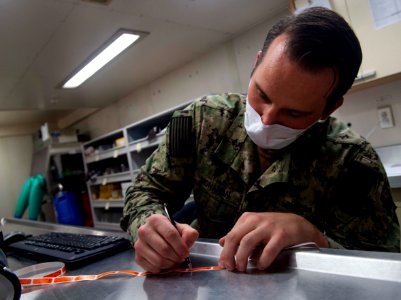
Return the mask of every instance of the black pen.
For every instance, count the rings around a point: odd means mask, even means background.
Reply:
[[[164,209],[167,216],[173,226],[178,230],[177,226],[173,218],[171,218],[167,208],[167,204],[165,202],[164,205]],[[189,256],[185,258],[184,262],[186,266],[187,269],[192,269],[192,263]]]

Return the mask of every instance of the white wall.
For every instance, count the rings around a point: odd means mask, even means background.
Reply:
[[[15,211],[16,203],[25,180],[29,177],[31,168],[33,148],[32,137],[31,135],[23,135],[25,136],[3,137],[0,138],[0,217],[12,217]]]
[[[346,95],[344,105],[333,115],[344,121],[351,123],[353,129],[368,139],[374,147],[397,144],[401,144],[401,81],[396,81],[384,85],[356,92]],[[379,125],[379,121],[377,112],[377,108],[390,105],[392,109],[395,125],[394,127],[382,129]]]

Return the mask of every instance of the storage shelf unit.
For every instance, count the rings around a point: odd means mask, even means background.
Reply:
[[[132,124],[87,142],[82,145],[82,153],[84,153],[85,171],[87,175],[87,186],[95,228],[114,229],[118,229],[124,203],[125,192],[128,186],[135,180],[140,168],[145,162],[148,157],[154,152],[164,137],[166,128],[175,110],[184,108],[193,101],[189,101],[158,114]]]

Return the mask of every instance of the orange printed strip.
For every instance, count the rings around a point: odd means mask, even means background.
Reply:
[[[51,273],[44,276],[45,277],[57,277],[65,273],[66,271],[65,267],[63,267]]]
[[[57,276],[63,273],[55,272],[40,278],[20,278],[20,282],[22,286],[37,285],[43,285],[65,283],[72,282],[87,281],[91,281],[99,279],[107,276],[116,275],[142,276],[153,275],[158,275],[177,272],[180,273],[186,273],[203,271],[220,270],[220,266],[212,266],[208,267],[200,267],[189,269],[175,269],[166,271],[159,274],[155,274],[150,272],[141,272],[129,270],[110,271],[95,275],[88,275],[66,276]],[[53,274],[60,273],[57,275]]]

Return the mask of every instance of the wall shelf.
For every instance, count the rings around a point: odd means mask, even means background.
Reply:
[[[113,200],[107,199],[101,199],[93,200],[92,203],[93,207],[102,208],[106,209],[113,207],[117,207],[122,208],[124,205],[124,199],[120,198],[121,199],[111,199]]]
[[[129,171],[125,171],[127,172],[124,172],[112,174],[101,176],[96,177],[96,179],[94,180],[90,180],[88,183],[88,184],[93,185],[100,185],[100,184],[104,185],[108,183],[120,182],[125,181],[130,181],[132,178],[131,174]]]
[[[110,158],[117,158],[118,156],[126,154],[127,149],[126,148],[125,146],[119,146],[121,147],[116,147],[108,150],[102,151],[98,153],[92,155],[87,158],[87,163],[91,163]]]

